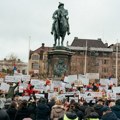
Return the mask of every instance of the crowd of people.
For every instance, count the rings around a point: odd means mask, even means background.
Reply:
[[[10,83],[10,87],[7,93],[1,92],[0,95],[0,120],[119,120],[120,118],[120,99],[114,100],[116,99],[99,98],[95,97],[88,102],[84,97],[80,96],[77,102],[74,98],[78,95],[74,93],[73,99],[69,99],[69,98],[65,96],[65,97],[61,99],[56,96],[52,96],[51,99],[48,99],[48,89],[47,93],[43,91],[44,97],[37,98],[35,94],[38,93],[42,93],[39,91],[35,90],[33,85],[32,85],[30,81],[28,83],[26,89],[25,88],[21,94],[18,89],[15,89],[24,83],[22,81],[15,84],[16,83]],[[85,89],[85,91],[93,91],[99,92],[100,90],[101,85],[93,83],[88,85],[83,85],[83,87],[79,89],[80,88],[76,89],[81,92]],[[72,88],[68,89],[66,89],[66,92],[75,92],[74,89],[75,84],[71,84]],[[58,94],[58,95],[66,93],[62,90],[60,90]],[[50,80],[49,82],[47,81],[45,85],[45,86],[50,85]],[[23,99],[24,95],[25,96],[29,97],[29,99]],[[108,89],[112,89],[112,86],[109,86]]]
[[[43,97],[37,98],[36,97],[34,94],[30,94],[30,97],[28,101],[23,99],[24,100],[20,99],[20,96],[16,94],[15,96],[14,94],[12,99],[8,98],[8,96],[5,97],[4,94],[1,94],[0,97],[0,120],[119,120],[120,118],[120,99],[116,100],[110,100],[104,99],[106,100],[100,99],[94,99],[97,101],[93,102],[92,103],[92,99],[88,104],[82,97],[80,98],[77,103],[73,98],[70,102],[67,98],[65,98],[61,100],[56,98],[57,97],[52,97],[50,101],[47,99]]]

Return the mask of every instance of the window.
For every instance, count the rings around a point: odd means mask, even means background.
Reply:
[[[108,72],[108,68],[104,68],[103,67],[102,72],[107,73]]]
[[[32,55],[32,60],[39,60],[39,55]]]
[[[32,63],[32,69],[39,69],[39,64],[37,63]]]
[[[109,60],[103,60],[103,64],[109,64]]]

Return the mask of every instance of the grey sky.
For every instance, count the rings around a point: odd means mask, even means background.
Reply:
[[[109,45],[116,42],[118,38],[118,42],[120,38],[120,13],[119,15],[120,7],[120,0],[1,0],[0,3],[0,55],[0,59],[2,59],[9,55],[9,54],[13,53],[19,57],[23,61],[27,62],[28,58],[28,46],[29,36],[31,36],[31,38],[30,49],[34,50],[40,47],[43,42],[47,46],[52,46],[54,42],[53,37],[50,33],[53,20],[52,21],[52,16],[53,12],[57,9],[58,5],[59,2],[63,2],[65,4],[64,8],[68,9],[69,15],[69,19],[71,35],[69,36],[66,35],[64,46],[68,40],[70,45],[74,38],[74,37],[83,38],[93,39],[102,38],[103,42],[108,42]]]

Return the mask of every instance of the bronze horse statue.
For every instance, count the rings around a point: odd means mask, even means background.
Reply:
[[[57,45],[57,41],[58,39],[58,46],[60,46],[60,37],[61,39],[61,46],[63,46],[64,39],[67,31],[68,29],[68,24],[66,18],[64,16],[60,16],[56,21],[54,25],[54,46],[56,46]]]

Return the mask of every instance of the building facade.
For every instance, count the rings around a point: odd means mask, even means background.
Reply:
[[[75,37],[71,45],[65,46],[70,49],[71,53],[72,51],[73,53],[71,61],[71,73],[69,74],[76,74],[95,73],[99,73],[100,77],[101,78],[116,77],[116,74],[119,79],[120,75],[120,53],[119,55],[120,48],[120,44],[113,44],[109,46],[108,46],[107,42],[106,44],[103,43],[101,39],[94,40],[90,39],[80,39],[76,37]],[[32,75],[36,75],[40,77],[47,77],[48,61],[48,52],[51,51],[52,51],[52,47],[45,47],[43,43],[42,42],[42,46],[39,48],[33,51],[30,51],[29,60],[29,73]],[[118,58],[116,61],[116,56],[117,46],[118,48]]]
[[[47,73],[48,63],[48,51],[49,51],[53,48],[49,47],[45,47],[44,44],[44,43],[41,44],[43,45],[39,48],[33,51],[30,51],[29,56],[29,74],[33,77],[43,78],[47,77]]]
[[[14,60],[10,59],[12,60],[4,58],[4,60],[0,60],[0,71],[4,73],[10,74],[14,74],[14,73],[13,69],[14,71],[14,67],[16,67],[17,72],[24,74],[27,74],[28,68],[28,64],[24,62],[23,63],[20,59],[16,60]]]

